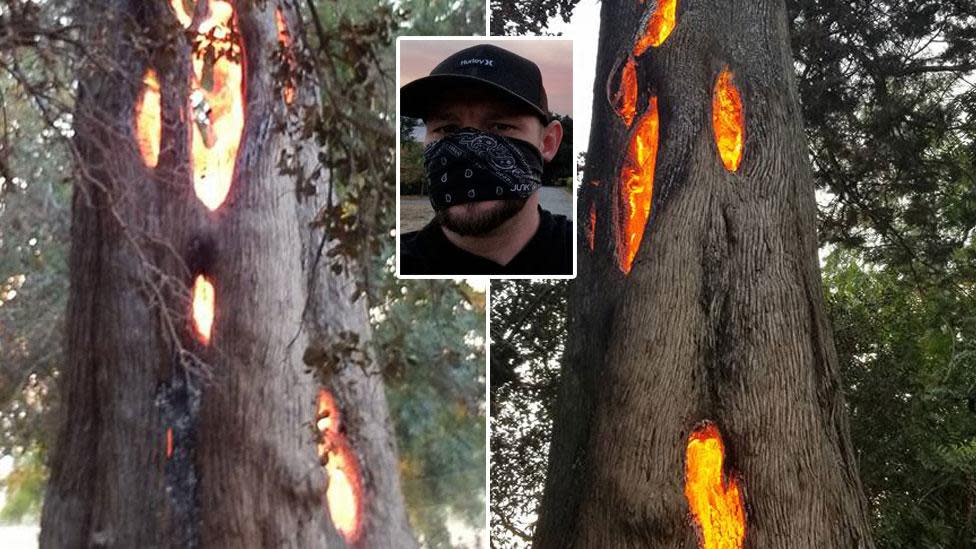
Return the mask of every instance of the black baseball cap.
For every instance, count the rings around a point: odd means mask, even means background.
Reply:
[[[425,118],[434,102],[441,96],[441,91],[459,84],[469,84],[480,85],[498,92],[523,104],[532,112],[547,122],[549,121],[548,103],[540,69],[534,62],[500,47],[488,44],[466,48],[448,57],[434,68],[429,75],[406,84],[400,88],[400,99],[401,115],[416,118]]]

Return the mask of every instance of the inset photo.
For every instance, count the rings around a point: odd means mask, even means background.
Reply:
[[[404,38],[397,41],[399,98],[397,112],[399,119],[397,230],[397,276],[426,278],[462,275],[484,275],[503,278],[536,277],[570,278],[575,272],[574,186],[572,40],[557,38]]]

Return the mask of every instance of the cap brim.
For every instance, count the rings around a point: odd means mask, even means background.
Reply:
[[[490,81],[468,75],[450,74],[439,74],[424,77],[413,81],[400,88],[400,115],[409,117],[426,119],[432,105],[433,101],[439,97],[439,92],[449,86],[459,84],[473,84],[482,86],[514,99],[525,106],[528,110],[546,120],[550,119],[549,114],[524,97]]]

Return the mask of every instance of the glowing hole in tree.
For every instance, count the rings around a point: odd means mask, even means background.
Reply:
[[[275,11],[279,45],[283,48],[285,55],[285,61],[289,76],[283,88],[282,92],[285,103],[290,105],[294,100],[295,90],[294,80],[292,76],[296,64],[293,53],[291,50],[291,37],[282,11],[279,6]]]
[[[651,97],[646,112],[641,116],[631,137],[628,153],[621,172],[615,207],[615,217],[617,225],[616,238],[616,251],[618,267],[625,275],[630,272],[634,259],[639,248],[650,212],[652,202],[654,173],[658,144],[659,121],[656,97]]]
[[[161,133],[161,96],[157,73],[152,69],[147,69],[144,76],[142,88],[136,104],[135,117],[135,131],[139,150],[144,163],[148,167],[153,168],[157,165],[160,147]]]
[[[362,493],[361,478],[357,458],[341,429],[341,419],[338,407],[332,395],[326,389],[320,389],[317,401],[316,426],[319,432],[318,454],[320,459],[325,465],[329,481],[326,497],[332,522],[347,541],[351,543],[361,536],[362,518],[362,509],[361,505]]]
[[[172,428],[167,428],[166,433],[166,457],[169,458],[172,456],[174,447],[173,432]]]
[[[743,107],[740,94],[733,81],[733,75],[729,69],[725,67],[718,77],[713,94],[712,113],[713,126],[716,144],[723,164],[729,171],[734,172],[738,169],[743,154],[744,126]]]
[[[587,240],[590,251],[593,251],[595,247],[595,233],[596,223],[597,219],[596,214],[595,204],[591,203],[589,210],[589,223],[587,231]]]
[[[215,300],[215,292],[213,284],[203,275],[198,275],[195,280],[192,292],[192,318],[195,333],[201,342],[205,344],[209,344],[211,339],[211,333],[214,320]]]
[[[650,47],[658,47],[667,39],[675,27],[676,21],[677,0],[658,0],[655,11],[647,18],[643,33],[637,42],[634,49],[634,55],[639,56]]]
[[[742,549],[745,535],[745,517],[744,506],[737,479],[724,477],[725,448],[718,427],[709,421],[692,432],[687,444],[685,494],[699,534],[699,549]]]
[[[235,29],[235,13],[232,4],[222,0],[200,0],[208,2],[206,14],[200,17],[191,17],[184,8],[182,0],[171,0],[171,4],[180,22],[195,33],[192,58],[193,75],[190,99],[192,134],[191,160],[195,193],[207,208],[214,211],[223,203],[230,189],[238,150],[244,125],[244,82],[243,49]]]
[[[638,96],[638,87],[636,71],[636,61],[631,57],[629,57],[622,72],[619,89],[614,98],[614,108],[617,113],[624,121],[629,128],[636,113],[637,100]]]

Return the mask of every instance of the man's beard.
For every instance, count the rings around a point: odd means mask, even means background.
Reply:
[[[457,234],[464,236],[483,236],[493,231],[520,212],[527,202],[528,198],[514,198],[500,201],[486,211],[478,211],[468,208],[469,204],[461,206],[462,210],[452,212],[450,208],[435,212],[435,218],[441,226],[446,228]]]

